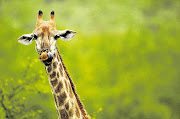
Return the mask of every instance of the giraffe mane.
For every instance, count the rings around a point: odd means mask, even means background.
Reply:
[[[57,45],[56,47],[57,51],[61,61],[66,74],[70,82],[71,86],[72,89],[77,101],[79,107],[83,116],[88,119],[88,116],[86,110],[85,110],[83,105],[81,101],[80,100],[79,95],[76,93],[75,86],[68,72],[67,73],[67,68],[65,66],[63,62],[63,60],[58,50]]]

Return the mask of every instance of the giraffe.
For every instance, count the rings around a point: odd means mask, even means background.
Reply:
[[[58,38],[59,38],[64,41],[68,41],[72,39],[77,33],[75,31],[69,30],[65,30],[61,31],[56,29],[56,25],[54,17],[54,12],[53,10],[50,14],[50,20],[45,22],[42,18],[43,14],[44,13],[40,10],[39,9],[37,22],[36,24],[36,28],[33,32],[29,34],[25,34],[18,38],[18,42],[23,44],[25,45],[29,45],[32,43],[33,39],[36,43],[35,49],[39,55],[39,59],[44,63],[46,72],[47,74],[51,89],[54,98],[55,104],[56,109],[58,114],[58,119],[90,119],[90,117],[87,113],[83,106],[82,102],[81,102],[79,97],[75,90],[75,86],[69,74],[68,73],[61,56],[56,45],[56,42]]]

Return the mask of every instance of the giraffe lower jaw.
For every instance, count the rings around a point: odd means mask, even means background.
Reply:
[[[42,53],[39,58],[46,66],[49,66],[51,64],[54,57],[54,56],[50,51],[46,51]]]
[[[44,66],[49,66],[52,62],[52,60],[50,61],[44,61],[42,62],[46,65]]]

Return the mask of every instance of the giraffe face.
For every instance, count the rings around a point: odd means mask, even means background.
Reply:
[[[43,21],[43,23],[34,30],[33,35],[34,38],[33,39],[35,40],[36,46],[35,48],[38,54],[40,54],[47,50],[47,51],[51,51],[53,54],[56,47],[56,43],[58,36],[55,34],[58,34],[58,30],[57,30],[51,25],[51,21]]]
[[[56,24],[54,18],[54,11],[51,12],[50,17],[51,17],[49,21],[45,21],[42,19],[42,15],[43,15],[42,11],[39,11],[38,15],[38,19],[36,24],[36,28],[33,32],[29,34],[25,34],[18,38],[18,42],[23,44],[26,45],[30,45],[32,42],[34,40],[36,44],[35,48],[37,52],[40,56],[40,60],[44,62],[44,63],[48,61],[48,64],[50,64],[53,58],[53,54],[55,53],[56,49],[56,42],[58,38],[59,38],[64,41],[68,41],[72,39],[77,33],[75,31],[69,30],[65,30],[61,31],[56,29]]]

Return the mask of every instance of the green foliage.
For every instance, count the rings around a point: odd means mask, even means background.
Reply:
[[[17,38],[23,34],[31,33],[34,30],[37,17],[38,10],[42,10],[44,14],[43,18],[48,21],[50,12],[54,10],[58,30],[71,29],[77,31],[78,35],[73,40],[68,42],[58,41],[57,44],[66,66],[76,86],[76,90],[84,104],[87,111],[93,119],[162,119],[180,119],[180,82],[179,78],[180,66],[180,49],[178,45],[180,36],[179,9],[179,1],[161,0],[131,1],[133,0],[101,0],[97,1],[93,0],[89,1],[85,0],[38,0],[24,1],[0,0],[0,34],[1,38],[0,57],[0,118],[23,119],[56,119],[57,115],[52,94],[43,64],[38,59],[38,55],[34,49],[35,45],[34,41],[30,46],[25,46],[17,43]]]

